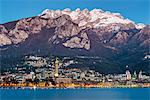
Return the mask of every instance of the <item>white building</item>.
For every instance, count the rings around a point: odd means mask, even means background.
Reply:
[[[131,74],[129,70],[127,70],[126,73],[126,80],[131,80]]]

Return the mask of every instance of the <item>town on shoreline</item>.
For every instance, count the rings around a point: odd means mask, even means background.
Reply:
[[[47,60],[41,57],[33,56],[29,56],[25,58],[25,62],[24,63],[26,66],[19,67],[19,66],[11,68],[7,68],[1,72],[0,79],[0,87],[3,88],[9,87],[22,88],[22,89],[27,88],[34,88],[32,89],[39,88],[131,88],[146,87],[150,87],[150,76],[146,75],[141,71],[132,73],[128,69],[128,65],[126,72],[122,74],[102,74],[94,70],[88,69],[82,70],[78,68],[69,68],[63,67],[69,65],[74,62],[71,60],[65,63],[62,63],[57,57],[48,64],[47,65]]]

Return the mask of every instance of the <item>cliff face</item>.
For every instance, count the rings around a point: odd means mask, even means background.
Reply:
[[[50,10],[45,10],[41,15],[30,18],[27,18],[16,21],[3,24],[0,25],[0,37],[1,57],[6,59],[8,58],[26,55],[30,54],[45,55],[51,54],[54,55],[77,56],[78,55],[95,56],[99,56],[103,58],[110,58],[120,63],[130,64],[135,66],[137,63],[141,63],[144,56],[149,55],[150,33],[150,25],[136,24],[128,19],[122,18],[124,17],[117,13],[103,12],[105,11],[95,9],[91,11],[86,10],[80,11],[79,9],[72,11],[66,9],[62,11],[58,10],[54,11]],[[150,66],[144,65],[148,68]],[[129,56],[134,55],[131,57]]]

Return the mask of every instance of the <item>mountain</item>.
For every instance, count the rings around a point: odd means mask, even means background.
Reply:
[[[131,66],[131,69],[138,70],[143,70],[150,74],[149,58],[144,60],[144,57],[150,55],[149,51],[150,37],[150,25],[138,24],[128,19],[126,19],[118,13],[112,13],[108,11],[104,11],[99,9],[95,9],[91,11],[87,9],[82,10],[78,9],[71,11],[70,9],[58,10],[49,10],[47,9],[40,14],[40,15],[29,18],[26,18],[11,22],[5,23],[0,25],[0,39],[1,61],[1,66],[8,66],[8,64],[12,64],[18,58],[25,55],[30,55],[30,54],[34,55],[45,56],[49,55],[66,56],[97,56],[105,59],[104,63],[98,65],[96,68],[100,70],[102,66],[104,69],[116,67],[119,69],[125,68],[126,64],[127,65]]]

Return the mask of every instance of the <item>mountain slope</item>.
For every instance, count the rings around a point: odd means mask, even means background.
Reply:
[[[78,9],[74,11],[70,11],[68,8],[62,11],[58,10],[55,11],[51,10],[47,10],[43,11],[43,13],[38,16],[33,17],[29,18],[25,18],[20,20],[3,24],[0,25],[0,35],[1,57],[1,62],[2,60],[1,66],[7,65],[4,60],[9,59],[8,65],[13,57],[20,57],[31,54],[43,56],[51,55],[68,56],[98,56],[107,59],[106,62],[116,62],[118,67],[125,67],[125,65],[131,65],[132,69],[133,69],[140,64],[145,63],[138,68],[144,67],[146,69],[150,69],[149,63],[143,59],[144,56],[149,55],[150,33],[150,25],[137,24],[132,21],[128,19],[123,18],[120,14],[107,12],[100,10],[96,9],[89,11],[86,9],[82,11]],[[108,64],[104,64],[103,68],[108,67]],[[99,69],[101,68],[96,68]]]

